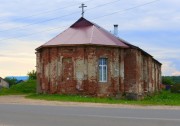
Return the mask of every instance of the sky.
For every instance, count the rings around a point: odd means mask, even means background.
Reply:
[[[13,76],[22,76],[35,69],[36,61],[35,49],[60,33],[66,29],[81,17],[81,9],[78,7],[83,3],[87,6],[85,9],[85,18],[97,24],[107,30],[113,33],[113,24],[119,24],[119,37],[129,42],[130,43],[139,47],[150,54],[162,64],[162,75],[169,76],[180,76],[180,4],[180,0],[37,0],[0,0],[1,4],[0,5],[0,77]]]

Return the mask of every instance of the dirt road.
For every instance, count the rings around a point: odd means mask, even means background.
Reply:
[[[90,107],[101,107],[118,108],[131,108],[148,109],[167,109],[176,110],[180,110],[180,106],[148,106],[132,105],[116,104],[110,104],[94,103],[88,103],[72,102],[67,102],[53,101],[37,100],[24,98],[26,97],[23,95],[9,95],[7,96],[0,96],[0,104],[15,104],[32,105],[39,105],[56,106],[73,106]]]

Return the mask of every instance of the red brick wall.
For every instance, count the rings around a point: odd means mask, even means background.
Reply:
[[[125,83],[124,81],[125,86],[125,90],[127,97],[134,99],[140,99],[147,95],[150,95],[160,90],[161,78],[161,65],[150,56],[137,49],[128,49],[125,51],[125,55],[124,59],[125,63],[124,62],[125,68],[124,66],[125,72]]]
[[[126,94],[130,94],[141,96],[148,92],[152,92],[159,89],[160,75],[160,65],[154,61],[151,57],[144,54],[140,51],[136,49],[122,49],[115,47],[93,46],[77,46],[67,47],[54,47],[44,48],[37,51],[37,76],[38,80],[37,91],[40,93],[48,93],[71,94],[83,94],[97,96],[114,96]],[[108,82],[99,82],[98,59],[101,58],[108,58]]]
[[[38,92],[49,93],[72,94],[85,94],[99,96],[107,96],[114,95],[122,93],[121,89],[123,86],[120,87],[120,81],[123,82],[123,77],[120,73],[121,69],[125,69],[120,66],[120,60],[123,64],[122,57],[123,52],[121,49],[112,47],[78,46],[80,47],[64,47],[44,48],[37,52],[37,62],[38,88]],[[108,59],[108,81],[104,83],[100,83],[98,79],[99,78],[98,69],[98,59],[103,57]],[[69,63],[63,64],[63,60],[71,57],[72,63],[66,64]],[[68,79],[68,74],[72,74],[72,79]],[[67,72],[69,71],[74,71],[69,73]],[[73,69],[74,70],[69,70],[69,68]],[[66,71],[67,73],[62,73]],[[67,65],[73,66],[71,67]]]

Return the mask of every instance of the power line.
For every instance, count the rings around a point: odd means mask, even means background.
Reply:
[[[105,17],[111,15],[122,12],[122,13],[128,11],[138,8],[144,6],[154,3],[158,1],[161,1],[159,0],[155,0],[147,3],[142,4],[129,8],[122,10],[121,10],[108,14],[94,18],[92,19],[94,20]],[[16,38],[20,38],[30,36],[35,34],[40,33],[46,32],[58,29],[60,28],[70,26],[68,25],[64,26],[59,26],[61,27],[51,29],[45,30],[38,32],[23,36],[15,37],[13,37],[5,39],[1,39],[0,41],[2,41]]]
[[[58,19],[60,19],[64,17],[65,17],[79,13],[81,12],[79,11],[65,15],[53,18],[47,20],[41,21],[36,22],[22,26],[13,28],[0,31],[1,32],[3,32],[13,30],[20,30],[24,28],[25,27],[31,26],[37,24],[51,21]],[[96,6],[92,8],[87,9],[88,11],[98,7],[106,6],[106,5],[114,3],[119,1],[121,0],[117,0],[115,1],[114,1],[107,3]],[[91,0],[87,0],[89,1]]]
[[[70,25],[64,25],[66,26],[61,26],[59,27],[46,30],[41,31],[34,33],[23,36],[13,37],[5,39],[1,39],[0,41],[2,41],[12,39],[21,38],[34,35],[38,33],[48,32],[51,31],[65,27],[68,27]]]
[[[88,9],[85,10],[88,11],[98,7],[100,7],[111,4],[121,1],[122,0],[117,0],[115,1],[114,1],[107,3],[96,6]]]
[[[56,11],[68,8],[75,6],[77,6],[77,4],[69,6],[67,6],[60,8],[55,9],[53,10],[49,10],[37,13],[38,14],[35,14],[21,18],[14,20],[16,21],[29,18],[31,17],[38,16],[38,15],[50,13]],[[88,0],[83,2],[84,3],[91,1],[94,1],[92,0]],[[3,24],[7,22],[5,20],[4,22],[0,22],[0,24]],[[0,21],[4,21],[2,20],[0,20]]]
[[[80,11],[79,11],[65,15],[54,18],[49,19],[47,20],[35,22],[30,24],[18,27],[12,28],[13,29],[8,29],[0,31],[1,32],[9,31],[13,30],[21,30],[25,27],[31,26],[37,24],[46,22],[51,21],[65,17],[75,14],[80,13]],[[19,29],[19,28],[20,28],[21,29]]]
[[[108,14],[98,17],[94,18],[93,20],[105,17],[111,15],[113,15],[117,13],[128,11],[138,8],[144,6],[154,3],[158,1],[161,1],[159,0],[155,0],[153,1],[139,5],[129,8],[123,10],[119,10],[112,13]]]

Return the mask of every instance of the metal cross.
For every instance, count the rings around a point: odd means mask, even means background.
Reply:
[[[84,17],[84,7],[88,7],[86,6],[85,5],[83,2],[79,8],[82,8],[82,17]]]

